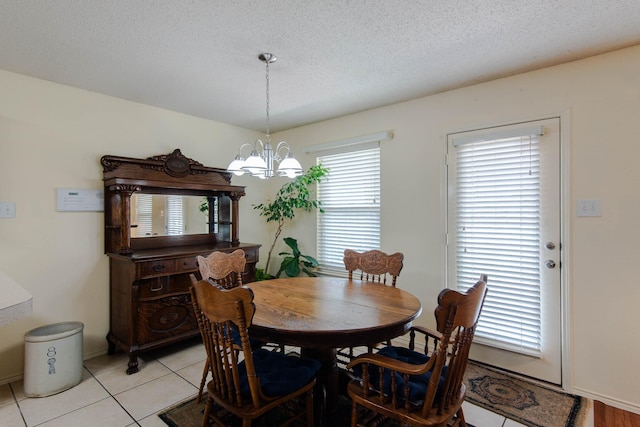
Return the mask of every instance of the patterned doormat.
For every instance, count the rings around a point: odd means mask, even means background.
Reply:
[[[588,399],[554,390],[507,374],[501,371],[479,364],[469,362],[465,375],[465,382],[467,386],[467,401],[530,427],[580,427],[584,425],[590,403]]]

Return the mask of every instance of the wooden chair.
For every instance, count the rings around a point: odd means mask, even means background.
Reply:
[[[360,280],[375,282],[386,284],[388,275],[391,277],[391,285],[395,287],[397,278],[403,267],[403,254],[398,252],[390,255],[378,250],[371,250],[360,253],[347,248],[344,252],[344,256],[343,260],[346,268],[349,274],[349,279],[352,279],[354,271],[360,271]]]
[[[206,257],[198,256],[196,257],[200,273],[204,281],[208,280],[220,287],[227,289],[242,286],[242,273],[244,272],[246,263],[245,253],[242,249],[238,249],[230,253],[215,251]],[[207,357],[204,368],[198,394],[196,400],[199,404],[210,370],[210,364]],[[256,348],[267,344],[257,340],[251,340],[251,345]],[[270,344],[278,347],[280,351],[284,352],[284,345]],[[191,280],[192,285],[198,281],[192,274]],[[240,344],[236,342],[236,350],[241,351]],[[234,337],[238,342],[239,338],[234,333]]]
[[[201,256],[196,257],[200,273],[203,280],[211,279],[214,283],[227,289],[242,285],[242,274],[245,270],[246,262],[245,254],[242,249],[238,249],[230,253],[215,251],[205,258]]]
[[[399,252],[394,253],[390,255],[378,250],[371,250],[360,253],[350,249],[345,249],[343,260],[349,275],[349,280],[353,279],[354,272],[359,271],[359,279],[371,282],[386,284],[389,276],[391,286],[395,287],[399,274],[403,267],[403,254]],[[338,353],[349,361],[354,359],[354,347],[338,349]],[[370,353],[377,344],[377,343],[366,346]],[[389,339],[386,345],[392,345]]]
[[[192,300],[208,358],[211,363],[212,380],[207,383],[207,398],[202,425],[207,426],[210,421],[221,427],[235,425],[237,417],[241,418],[243,427],[250,426],[253,420],[266,414],[276,408],[280,408],[280,420],[268,422],[274,425],[287,426],[297,424],[313,426],[313,391],[316,376],[321,363],[312,359],[304,359],[260,348],[255,350],[251,347],[248,330],[255,312],[252,290],[244,285],[230,289],[214,286],[209,281],[201,280],[191,287]],[[240,361],[230,333],[232,328],[239,332],[244,359]]]
[[[245,269],[246,263],[245,254],[242,249],[238,249],[230,253],[215,251],[205,257],[198,255],[196,258],[200,273],[203,280],[209,280],[222,288],[229,289],[242,285],[242,273]],[[210,362],[208,357],[204,367],[198,394],[196,400],[198,404],[201,400],[205,384],[210,371]],[[192,275],[191,279],[192,285],[197,282],[196,277]],[[241,350],[240,346],[236,346],[237,351]]]
[[[462,406],[466,392],[463,376],[466,369],[469,351],[487,291],[485,280],[480,280],[464,294],[447,288],[438,295],[438,305],[435,311],[437,331],[427,332],[429,337],[436,342],[435,351],[429,355],[402,347],[385,347],[375,354],[360,355],[347,366],[361,379],[350,381],[347,387],[348,393],[352,400],[352,427],[359,426],[375,425],[385,418],[396,419],[399,425],[424,426],[466,426]],[[365,413],[358,419],[358,406],[366,407]]]

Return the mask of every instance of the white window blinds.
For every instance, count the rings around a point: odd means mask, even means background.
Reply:
[[[135,222],[136,227],[132,229],[132,237],[152,236],[152,196],[149,194],[135,193],[133,196],[136,217]]]
[[[318,197],[321,201],[324,212],[318,215],[317,238],[317,254],[321,272],[336,274],[345,273],[343,258],[345,248],[361,251],[380,248],[380,153],[379,145],[377,141],[371,149],[371,144],[364,146],[360,150],[317,156],[317,162],[330,170],[328,176],[318,184]]]
[[[498,135],[491,139],[484,138],[454,139],[456,172],[455,176],[456,268],[456,279],[458,288],[465,290],[476,281],[481,272],[489,275],[489,290],[476,333],[476,341],[527,354],[539,355],[541,339],[540,244],[540,168],[539,137],[531,132],[525,137]]]
[[[183,198],[180,196],[175,196],[169,195],[167,198],[167,212],[166,221],[167,235],[180,235],[184,234],[185,225],[184,222],[184,213]]]

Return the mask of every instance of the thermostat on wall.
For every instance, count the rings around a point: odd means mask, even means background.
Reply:
[[[100,190],[82,189],[69,189],[59,188],[57,191],[57,211],[104,211],[104,191]]]

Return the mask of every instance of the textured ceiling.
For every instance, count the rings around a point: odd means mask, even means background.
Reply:
[[[640,43],[640,0],[341,0],[0,0],[0,69],[10,71],[256,130],[265,130],[265,66],[256,58],[260,52],[271,52],[279,58],[271,67],[270,101],[271,129],[276,131],[568,61]]]

